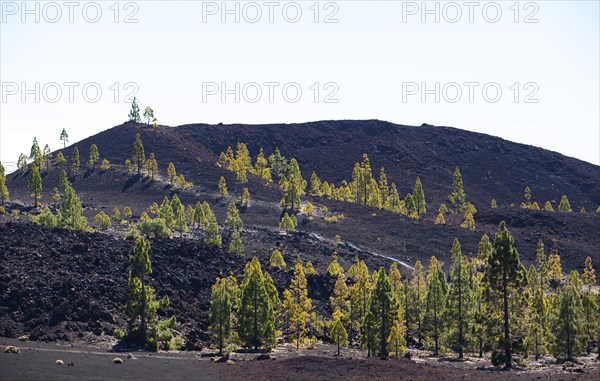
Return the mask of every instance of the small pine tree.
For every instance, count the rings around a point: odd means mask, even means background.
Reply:
[[[175,166],[171,161],[168,165],[167,172],[167,177],[171,185],[174,185],[177,177],[177,174]]]
[[[587,256],[585,260],[584,269],[583,273],[582,278],[584,285],[588,287],[588,289],[591,289],[596,283],[596,277],[595,270],[592,264],[592,260],[590,256]]]
[[[305,206],[304,207],[304,213],[308,216],[306,217],[310,218],[314,212],[315,209],[313,204],[311,202],[307,202]]]
[[[562,280],[563,274],[560,255],[556,251],[548,256],[548,262],[549,280],[553,283],[555,287],[559,285]]]
[[[143,143],[141,139],[140,133],[136,133],[135,139],[133,147],[133,158],[132,162],[135,166],[137,168],[138,176],[141,176],[141,172],[144,164],[146,160],[144,148]],[[136,122],[140,122],[137,119]],[[139,120],[139,114],[138,117]]]
[[[491,202],[491,207],[492,209],[496,209],[497,207],[497,203],[496,199],[492,199]]]
[[[132,104],[131,109],[128,115],[129,121],[132,121],[137,123],[141,122],[140,112],[136,97],[134,97]]]
[[[309,323],[314,314],[312,301],[308,296],[307,281],[305,275],[304,269],[300,262],[296,262],[294,269],[294,274],[289,287],[283,292],[284,300],[282,306],[282,310],[284,314],[284,331],[288,336],[296,345],[298,351],[301,342],[307,337],[309,328]]]
[[[435,224],[445,224],[445,220],[444,216],[440,211],[437,216],[435,222]]]
[[[129,206],[125,206],[123,210],[123,216],[126,220],[130,220],[133,215],[133,213],[130,207]]]
[[[244,190],[241,197],[241,203],[243,207],[248,207],[250,203],[250,193],[248,189],[249,188],[244,188]]]
[[[473,215],[468,209],[465,213],[463,222],[460,226],[463,228],[468,229],[472,231],[475,230],[475,223]]]
[[[207,220],[206,237],[206,243],[214,246],[221,247],[222,243],[222,238],[219,233],[219,229],[216,217],[209,208],[209,213],[205,212]]]
[[[228,340],[231,332],[232,306],[231,297],[227,281],[225,278],[219,277],[211,289],[212,291],[211,304],[209,312],[209,330],[216,336],[219,348],[219,354],[222,355],[224,345]]]
[[[73,153],[73,155],[71,163],[71,169],[72,173],[76,175],[79,171],[80,167],[80,156],[79,151],[77,147],[75,147]]]
[[[158,173],[159,172],[158,163],[155,157],[154,153],[151,153],[148,159],[145,163],[144,166],[145,169],[150,175],[151,180],[154,180],[154,178]]]
[[[550,201],[546,201],[545,205],[544,206],[544,210],[548,212],[554,212],[554,209]]]
[[[102,211],[101,212],[97,214],[94,218],[94,222],[99,225],[101,229],[105,230],[111,227],[110,217]]]
[[[315,171],[313,171],[311,175],[310,182],[310,186],[309,195],[311,196],[318,197],[322,196],[321,183],[321,181],[317,175]]]
[[[339,265],[337,253],[334,253],[332,262],[329,265],[327,270],[330,276],[335,277],[336,277],[340,274],[342,275],[344,274],[344,270],[340,264]]]
[[[89,159],[87,163],[89,167],[95,168],[96,163],[98,163],[100,159],[98,148],[95,143],[90,146],[89,155]]]
[[[224,197],[229,195],[225,178],[222,175],[219,180],[218,186],[219,192],[222,195],[220,196],[224,196]]]
[[[241,229],[243,226],[243,222],[240,216],[234,200],[231,200],[228,205],[227,216],[225,223],[229,228],[235,231]]]
[[[266,290],[264,276],[258,259],[255,256],[246,267],[244,278],[242,286],[240,307],[237,314],[239,336],[244,346],[248,348],[252,347],[255,349],[265,346],[269,347],[275,343],[275,333],[274,314],[269,300],[269,296]]]
[[[564,195],[561,197],[561,201],[558,208],[558,211],[562,213],[571,213],[572,211],[570,204],[566,195]]]
[[[270,267],[275,268],[282,270],[286,268],[286,263],[281,253],[277,248],[273,250],[273,251],[270,258]]]
[[[448,213],[449,210],[448,209],[445,203],[442,203],[438,209],[438,213],[440,213],[444,215],[444,214]]]
[[[399,357],[406,349],[406,341],[403,335],[401,322],[396,322],[391,329],[390,336],[388,340],[394,352],[395,357]]]
[[[291,232],[295,232],[297,224],[296,220],[295,215],[292,214],[291,216],[286,212],[282,218],[279,225],[279,228],[286,231]]]
[[[66,160],[61,150],[57,153],[56,160],[56,164],[59,165],[60,165],[66,162]]]
[[[413,191],[413,196],[415,204],[415,208],[418,215],[422,216],[426,214],[426,203],[423,189],[420,177],[417,177]]]
[[[240,232],[236,229],[231,235],[231,239],[229,247],[229,253],[234,254],[236,254],[243,257],[245,253],[245,248],[241,238]]]
[[[147,106],[144,111],[143,117],[144,116],[147,120],[147,124],[150,125],[150,123],[154,118],[154,113],[153,109],[149,106]]]
[[[348,334],[345,328],[340,319],[335,319],[331,324],[330,332],[330,336],[332,340],[337,346],[337,356],[340,356],[340,350],[341,346],[345,346],[348,345]]]
[[[466,195],[464,191],[462,177],[459,167],[457,166],[454,172],[452,188],[452,193],[448,197],[448,199],[453,206],[456,211],[461,212],[465,212],[466,202]]]
[[[66,148],[66,144],[69,140],[68,139],[68,135],[65,128],[63,128],[60,137],[60,139],[63,143],[63,148]]]
[[[110,167],[110,163],[107,159],[103,159],[103,160],[100,167],[102,171],[105,171],[109,169]]]
[[[34,207],[38,207],[40,205],[38,201],[41,196],[42,189],[42,181],[37,165],[34,163],[32,166],[31,172],[28,184],[28,188],[31,193],[31,196],[34,197]]]

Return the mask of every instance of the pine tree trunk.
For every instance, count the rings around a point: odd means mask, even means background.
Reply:
[[[503,268],[503,301],[504,323],[504,336],[505,344],[504,342],[505,349],[506,361],[505,368],[512,368],[512,359],[510,338],[509,329],[509,317],[508,294],[508,286],[506,270]]]

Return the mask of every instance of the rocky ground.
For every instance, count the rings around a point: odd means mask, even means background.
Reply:
[[[518,368],[511,371],[492,370],[486,363],[473,359],[457,362],[421,357],[382,360],[377,358],[365,358],[363,353],[352,350],[344,350],[341,356],[335,356],[335,348],[330,345],[317,345],[313,350],[305,349],[298,352],[288,346],[279,346],[270,355],[271,359],[258,361],[258,354],[236,353],[231,354],[229,363],[211,363],[209,351],[193,352],[150,353],[144,352],[114,352],[96,347],[48,344],[0,338],[2,349],[9,345],[19,346],[21,354],[0,353],[0,379],[5,380],[111,380],[116,379],[139,380],[154,380],[160,374],[160,380],[194,379],[199,380],[256,381],[287,380],[291,381],[318,380],[410,380],[416,381],[442,379],[449,381],[486,379],[490,381],[518,379],[523,381],[536,380],[597,380],[600,375],[599,363],[586,359],[576,365],[572,364],[562,365],[558,364],[542,366],[528,371]],[[123,360],[122,364],[113,363],[117,357]],[[61,360],[63,364],[57,365],[56,360]]]

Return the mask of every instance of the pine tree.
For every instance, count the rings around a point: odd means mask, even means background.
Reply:
[[[231,200],[228,205],[227,215],[225,223],[229,228],[235,231],[240,229],[243,227],[243,223],[236,205],[234,200]]]
[[[103,160],[100,167],[102,171],[105,171],[109,169],[110,167],[110,163],[107,159],[103,159]]]
[[[404,201],[405,201],[405,206],[410,217],[417,219],[419,218],[417,207],[413,197],[411,193],[407,194]]]
[[[560,205],[559,203],[558,211],[562,213],[571,213],[572,211],[570,204],[566,195],[563,195],[561,198]]]
[[[212,292],[211,303],[209,313],[209,330],[216,336],[219,347],[219,354],[222,355],[224,345],[230,336],[231,330],[232,308],[231,297],[228,286],[228,282],[225,278],[219,277],[216,282],[211,288]]]
[[[231,238],[229,248],[229,253],[236,254],[243,257],[245,253],[245,248],[243,242],[242,242],[240,233],[238,230],[234,230],[231,235]]]
[[[159,216],[163,219],[164,219],[167,226],[172,226],[174,222],[174,217],[175,219],[174,213],[171,202],[166,195],[160,207],[160,212]]]
[[[171,208],[173,212],[173,228],[182,233],[190,231],[187,225],[187,220],[185,214],[184,207],[176,193],[172,199],[171,204]]]
[[[128,116],[129,120],[130,121],[137,122],[137,123],[141,122],[140,112],[136,97],[134,97],[131,109]]]
[[[551,201],[546,201],[545,205],[544,206],[544,210],[548,212],[554,212],[554,209],[551,203],[549,202]]]
[[[29,159],[33,161],[36,165],[38,168],[42,168],[43,155],[39,145],[37,141],[37,138],[34,137],[33,143],[30,152]]]
[[[130,220],[133,214],[133,213],[130,207],[129,206],[125,206],[123,210],[123,215],[124,219],[129,220]]]
[[[437,218],[436,216],[435,224],[445,224],[445,219],[443,214],[442,213],[438,213]]]
[[[159,172],[158,163],[155,157],[154,153],[151,153],[148,159],[144,165],[144,169],[149,173],[150,173],[151,180],[154,180],[154,178]]]
[[[66,160],[61,150],[57,153],[56,160],[56,164],[59,165],[60,165],[66,162]]]
[[[390,191],[388,183],[387,175],[386,175],[384,167],[381,167],[378,185],[379,187],[379,192],[381,200],[381,207],[386,208],[388,204],[388,200],[390,195]]]
[[[477,258],[481,263],[486,264],[488,260],[492,253],[493,249],[493,247],[487,234],[485,232],[478,245],[478,249]]]
[[[268,160],[265,158],[263,148],[261,147],[257,156],[254,168],[254,173],[261,178],[266,180],[270,182],[272,181],[271,176]]]
[[[291,216],[286,212],[282,218],[280,222],[279,228],[286,231],[291,232],[295,232],[297,224],[297,221],[295,216],[293,213]]]
[[[464,191],[462,177],[459,167],[457,166],[454,172],[452,188],[452,193],[448,197],[448,199],[453,206],[456,211],[461,212],[465,212],[466,202],[466,195]]]
[[[595,270],[592,264],[592,260],[590,256],[587,256],[585,260],[584,269],[583,273],[582,278],[584,285],[588,287],[588,289],[591,289],[596,283],[596,277]]]
[[[266,290],[264,276],[258,259],[254,257],[251,262],[246,265],[245,273],[242,285],[240,306],[238,312],[238,324],[239,336],[246,348],[252,348],[257,349],[264,346],[269,347],[275,343],[275,327],[273,310],[270,304],[269,296]]]
[[[356,327],[357,331],[362,332],[361,326],[365,318],[367,312],[371,286],[371,282],[368,268],[364,261],[360,261],[357,256],[355,261],[348,271],[348,276],[353,279],[354,283],[350,288],[351,313],[350,316],[350,336],[352,337],[353,328]]]
[[[581,301],[577,287],[575,278],[579,278],[578,272],[574,271],[569,276],[569,282],[564,289],[561,295],[558,296],[559,300],[557,304],[557,309],[553,325],[553,332],[555,336],[552,351],[553,355],[557,358],[565,358],[568,360],[572,360],[574,356],[579,354],[582,348],[585,337],[585,330],[583,318],[583,310]]]
[[[269,303],[273,310],[274,318],[275,325],[277,326],[277,322],[281,312],[281,307],[282,303],[279,297],[279,294],[272,278],[269,273],[265,271],[264,274],[265,284],[265,288],[269,298]]]
[[[531,305],[531,310],[529,320],[532,339],[531,340],[533,347],[536,360],[540,358],[540,356],[546,353],[547,340],[550,335],[547,322],[547,318],[549,311],[548,302],[541,287],[536,287],[533,294]]]
[[[468,346],[467,335],[473,322],[474,306],[474,297],[471,278],[470,263],[467,257],[462,255],[460,244],[455,238],[452,249],[451,286],[448,296],[446,313],[447,321],[456,324],[449,330],[449,340],[452,348],[456,350],[458,354],[458,358],[463,358],[463,351]]]
[[[89,166],[95,169],[95,165],[99,162],[100,158],[99,152],[97,147],[95,143],[90,146],[89,155],[88,166]]]
[[[463,228],[468,229],[472,231],[475,230],[475,223],[473,215],[470,211],[466,211],[464,217],[463,223],[460,226]]]
[[[595,326],[599,323],[600,315],[600,305],[599,305],[596,297],[589,288],[584,291],[582,299],[583,314],[583,318],[585,330],[585,334],[586,350],[587,354],[590,354],[593,346],[594,341]]]
[[[224,197],[229,195],[227,188],[226,181],[224,177],[222,175],[219,180],[218,187],[219,193]]]
[[[334,252],[332,261],[329,265],[327,270],[329,275],[333,277],[337,277],[338,275],[339,274],[344,275],[344,270],[340,264],[339,265],[337,253]]]
[[[560,255],[556,251],[548,256],[548,269],[549,273],[548,275],[550,280],[554,287],[558,286],[562,280],[563,274]]]
[[[403,353],[406,349],[406,342],[402,330],[402,326],[400,322],[396,322],[392,327],[391,331],[390,336],[388,340],[394,351],[395,357],[399,358],[399,355]]]
[[[315,209],[313,204],[311,202],[307,202],[303,210],[307,217],[307,218],[311,219],[310,218],[314,212]]]
[[[313,171],[310,180],[310,188],[309,192],[310,196],[317,197],[318,197],[322,196],[321,185],[321,181],[314,170]]]
[[[5,202],[9,200],[9,191],[6,185],[6,182],[5,169],[1,162],[0,163],[0,200],[4,206]]]
[[[413,196],[417,213],[420,217],[426,214],[426,203],[423,189],[420,177],[417,177],[415,185],[413,191]]]
[[[244,188],[244,192],[243,190],[240,202],[241,200],[241,205],[245,208],[247,208],[249,206],[250,200],[250,193],[248,189],[249,188]]]
[[[333,341],[337,346],[337,356],[340,356],[340,347],[343,346],[348,345],[348,334],[343,324],[340,319],[336,319],[332,321],[330,331],[330,336]]]
[[[429,334],[433,337],[434,345],[434,354],[436,357],[439,353],[439,340],[442,333],[444,324],[443,313],[448,291],[448,286],[446,280],[446,276],[442,269],[441,265],[435,256],[432,256],[429,265],[427,279],[428,283],[427,286],[426,307],[423,322],[423,332]]]
[[[177,177],[177,174],[175,166],[171,161],[168,165],[167,172],[167,177],[171,185],[174,185],[175,181]]]
[[[141,171],[144,164],[146,160],[145,155],[143,143],[140,134],[136,133],[135,139],[133,147],[133,159],[132,161],[137,169],[138,173],[138,176],[141,176]],[[139,114],[138,114],[136,122],[139,122]],[[135,97],[134,99],[134,105],[135,103]]]
[[[219,229],[216,217],[212,211],[209,207],[205,214],[207,219],[206,238],[206,243],[213,246],[222,247],[222,238],[219,233]]]
[[[40,205],[38,201],[41,196],[42,188],[42,181],[37,165],[34,163],[32,166],[31,172],[28,184],[28,188],[34,198],[34,207],[38,207]]]
[[[79,171],[80,167],[80,156],[79,151],[77,147],[75,147],[73,152],[73,156],[71,162],[71,169],[72,173],[76,175]]]
[[[283,257],[281,252],[276,248],[277,249],[274,249],[270,258],[270,267],[276,268],[280,270],[282,270],[286,268],[286,263]]]
[[[544,244],[542,240],[539,240],[537,245],[536,254],[536,268],[538,285],[532,285],[532,287],[542,288],[540,289],[544,292],[548,292],[550,289],[550,280],[549,267],[548,260],[544,251]]]
[[[333,294],[330,298],[330,303],[334,320],[339,319],[345,324],[349,322],[350,316],[350,299],[349,301],[350,294],[350,290],[346,284],[346,281],[344,275],[340,273],[338,273],[336,282],[334,288]]]
[[[49,170],[50,168],[50,159],[54,158],[51,152],[52,152],[48,144],[46,144],[43,150],[43,158],[45,162],[44,167],[45,165],[46,170]]]
[[[526,273],[524,268],[520,261],[518,251],[513,247],[514,239],[506,227],[504,220],[500,224],[499,230],[496,234],[492,253],[488,259],[484,275],[484,281],[489,287],[491,291],[499,294],[499,298],[502,300],[503,336],[498,343],[504,347],[504,363],[507,369],[512,367],[512,342],[510,324],[511,300],[511,295],[520,293],[526,282]]]
[[[147,106],[144,111],[143,117],[144,116],[147,120],[147,124],[149,125],[152,119],[156,119],[154,117],[154,113],[153,109],[149,106]]]
[[[369,312],[373,315],[374,329],[373,335],[376,346],[372,348],[375,355],[382,356],[388,356],[388,340],[393,326],[397,318],[398,308],[397,302],[393,296],[392,289],[383,266],[379,271],[376,285],[371,295],[369,306]]]
[[[309,328],[308,324],[314,316],[312,300],[308,296],[307,282],[302,264],[300,262],[296,262],[294,271],[294,275],[290,283],[289,288],[284,291],[284,300],[282,306],[285,318],[284,329],[288,336],[296,345],[297,350],[301,342],[307,337]]]
[[[405,312],[407,344],[413,335],[416,335],[419,345],[421,345],[423,340],[422,327],[423,314],[425,309],[426,293],[426,288],[425,277],[422,264],[418,259],[415,264],[409,286],[405,288]]]
[[[60,206],[60,225],[68,229],[75,230],[81,230],[86,228],[88,223],[87,219],[83,214],[83,208],[81,205],[81,201],[77,195],[70,182],[66,180],[63,200]]]
[[[499,206],[497,206],[497,202],[496,199],[492,199],[491,201],[491,205],[489,206],[493,209],[495,209]]]
[[[105,230],[111,227],[110,217],[104,213],[104,211],[99,212],[94,218],[94,222],[99,225],[101,229]]]
[[[203,223],[204,219],[205,221],[204,209],[202,208],[202,204],[199,200],[196,204],[194,211],[193,222],[197,229],[199,229]]]
[[[64,127],[61,133],[60,138],[60,139],[63,143],[63,148],[66,148],[66,144],[69,140],[68,139],[68,135],[65,128]]]
[[[305,194],[306,182],[303,178],[297,162],[295,158],[291,158],[289,166],[286,174],[282,179],[280,183],[280,187],[284,195],[282,202],[285,207],[289,207],[293,211],[299,209],[301,202],[300,197]]]

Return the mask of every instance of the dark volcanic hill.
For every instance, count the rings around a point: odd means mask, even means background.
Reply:
[[[231,197],[238,197],[246,186],[251,191],[251,206],[240,211],[244,224],[242,235],[247,252],[245,259],[206,247],[198,231],[185,238],[152,240],[153,278],[159,293],[168,293],[180,323],[179,328],[190,344],[206,340],[206,317],[210,286],[218,274],[233,270],[240,276],[246,259],[256,254],[267,269],[269,256],[274,247],[281,248],[289,265],[298,256],[313,262],[320,275],[309,280],[309,292],[321,313],[327,313],[334,280],[325,274],[334,249],[340,254],[340,262],[347,270],[356,255],[373,268],[389,265],[393,259],[400,262],[403,275],[408,276],[416,259],[426,262],[435,254],[448,269],[453,238],[459,238],[464,254],[474,255],[483,233],[492,236],[503,219],[515,237],[515,245],[526,264],[534,260],[537,241],[543,239],[548,251],[559,250],[564,270],[582,269],[585,257],[592,256],[596,269],[600,264],[600,213],[594,213],[600,201],[600,167],[556,153],[486,135],[451,128],[427,126],[413,127],[373,121],[330,121],[284,125],[187,125],[154,129],[144,124],[126,123],[95,135],[62,150],[69,161],[76,146],[85,162],[92,142],[98,146],[101,159],[106,158],[113,164],[109,170],[86,169],[70,179],[84,204],[86,215],[91,218],[102,209],[109,215],[113,207],[131,206],[136,218],[153,203],[177,192],[185,205],[207,200],[222,224],[229,200],[218,195],[217,183],[220,176],[226,177]],[[134,242],[120,238],[127,227],[114,225],[112,234],[72,232],[60,229],[47,229],[25,223],[7,223],[9,216],[0,216],[0,279],[5,286],[0,291],[0,335],[15,336],[26,333],[39,340],[68,339],[76,335],[109,333],[123,321],[122,307],[126,291],[128,260]],[[262,146],[268,156],[277,146],[285,157],[296,157],[307,180],[314,169],[322,179],[338,183],[351,177],[352,167],[367,152],[376,176],[382,165],[403,196],[411,190],[416,177],[421,176],[428,207],[427,215],[418,221],[386,211],[354,204],[304,196],[306,200],[344,216],[334,224],[317,217],[309,221],[300,216],[299,233],[282,236],[277,228],[282,212],[278,205],[281,195],[276,185],[250,176],[248,184],[236,184],[234,174],[216,165],[219,153],[244,141],[254,158]],[[474,232],[459,227],[462,215],[447,215],[447,225],[434,225],[436,210],[450,192],[453,170],[459,165],[468,199],[478,207]],[[134,138],[140,132],[147,156],[154,151],[162,174],[156,182],[125,171],[124,160],[131,158]],[[566,193],[575,212],[567,214],[519,209],[525,186],[532,188],[534,201],[542,205],[549,199],[556,209],[561,196]],[[31,206],[32,200],[27,189],[28,171],[7,175],[11,198]],[[68,166],[53,166],[43,173],[43,203],[52,204],[52,189],[58,185],[60,172]],[[169,161],[195,185],[189,190],[174,189],[164,178]],[[274,278],[279,289],[286,287],[290,272],[274,272]],[[500,208],[490,209],[490,199],[496,198]],[[224,248],[229,244],[229,233],[224,229]],[[341,243],[335,243],[336,234],[341,236]],[[577,212],[583,206],[588,213]]]
[[[154,182],[126,173],[122,164],[130,157],[135,134],[141,133],[146,153],[155,152],[163,176],[170,161],[195,184],[191,190],[178,192],[184,204],[208,199],[221,222],[225,217],[227,200],[219,198],[217,187],[219,176],[225,176],[231,193],[239,196],[244,187],[249,187],[254,203],[241,215],[248,226],[275,228],[282,213],[277,204],[281,196],[275,185],[267,186],[261,180],[251,177],[248,184],[235,184],[235,175],[215,165],[220,151],[244,141],[254,157],[262,146],[267,156],[278,146],[283,156],[297,158],[306,180],[314,169],[323,180],[338,182],[350,178],[355,161],[360,161],[363,153],[368,153],[376,176],[382,165],[403,196],[410,191],[417,175],[422,179],[428,207],[427,217],[420,221],[413,221],[402,216],[358,205],[321,199],[312,201],[328,206],[333,212],[343,213],[347,217],[334,225],[317,218],[300,228],[330,240],[338,233],[343,239],[366,250],[412,263],[417,259],[426,260],[433,254],[448,262],[452,239],[458,236],[466,253],[476,253],[478,240],[485,231],[492,236],[499,222],[505,220],[516,238],[517,246],[525,260],[534,258],[536,241],[543,238],[548,248],[560,250],[566,268],[580,268],[586,255],[599,254],[600,238],[597,227],[600,215],[594,212],[600,202],[600,167],[547,150],[510,142],[496,137],[450,128],[425,125],[420,127],[403,126],[376,120],[361,121],[326,121],[298,124],[256,125],[214,125],[198,124],[154,129],[144,124],[128,123],[109,129],[66,148],[63,152],[69,160],[76,145],[84,162],[87,157],[90,144],[98,145],[101,158],[107,158],[114,166],[108,171],[88,170],[72,179],[75,188],[81,195],[90,217],[104,208],[108,214],[113,206],[130,205],[137,216],[153,202],[159,203],[174,191],[166,182]],[[434,225],[435,212],[450,192],[453,171],[457,164],[461,168],[467,198],[477,206],[478,212],[475,217],[477,228],[473,233],[459,227],[461,216],[449,216],[447,226]],[[589,213],[567,215],[518,209],[526,185],[533,190],[533,199],[543,206],[546,200],[552,201],[555,207],[563,194],[567,195],[575,212],[584,206]],[[7,177],[12,197],[30,203],[27,181],[28,173],[15,173]],[[45,203],[51,202],[51,190],[58,182],[60,167],[43,173]],[[491,198],[497,199],[500,207],[494,210],[489,207]]]

